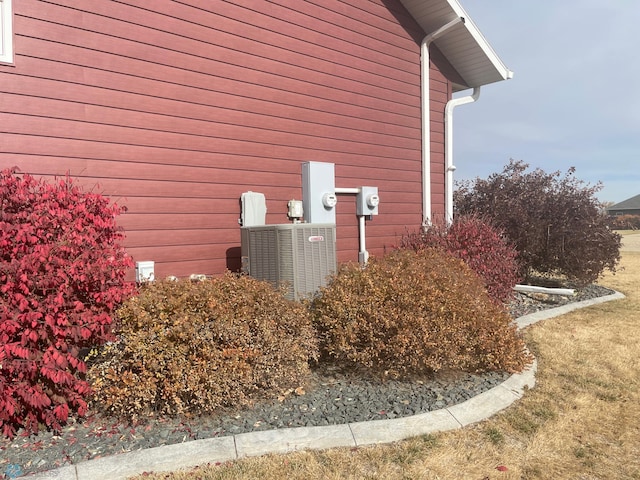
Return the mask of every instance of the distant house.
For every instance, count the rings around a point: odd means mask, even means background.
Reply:
[[[211,0],[155,1],[59,0],[55,2],[1,0],[0,11],[0,168],[17,166],[21,171],[48,178],[68,174],[129,208],[119,221],[126,232],[126,247],[135,260],[155,261],[156,276],[218,273],[240,265],[240,196],[247,191],[261,192],[266,196],[267,224],[287,223],[287,201],[301,198],[301,163],[311,161],[334,163],[336,187],[376,186],[379,190],[379,215],[367,225],[367,246],[371,254],[381,254],[406,231],[447,212],[452,170],[446,162],[451,131],[445,132],[445,114],[455,92],[473,88],[475,95],[457,103],[475,100],[480,86],[510,78],[511,74],[456,0]],[[337,206],[337,243],[338,261],[358,260],[358,224],[354,202],[340,201]],[[421,51],[428,62],[421,68]]]
[[[612,216],[625,215],[640,215],[640,194],[635,196],[613,205],[607,208],[608,214]]]

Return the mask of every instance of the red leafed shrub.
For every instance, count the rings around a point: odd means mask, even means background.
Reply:
[[[501,232],[479,217],[470,215],[457,217],[449,227],[441,224],[433,224],[426,232],[411,233],[404,236],[401,241],[401,247],[417,250],[429,247],[441,248],[464,261],[471,269],[483,279],[490,297],[500,303],[508,302],[512,295],[512,289],[520,280],[519,267],[516,250]]]
[[[80,355],[80,349],[102,344],[111,339],[112,311],[133,292],[134,286],[124,281],[126,270],[132,266],[132,261],[120,246],[122,235],[115,223],[115,217],[124,209],[112,204],[100,194],[82,192],[68,177],[51,184],[28,175],[17,176],[14,168],[0,171],[0,427],[4,435],[12,437],[20,427],[35,433],[42,424],[58,430],[71,413],[85,414],[90,387],[84,377],[86,366]]]

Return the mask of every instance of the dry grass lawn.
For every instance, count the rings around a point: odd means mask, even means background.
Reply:
[[[601,283],[627,294],[626,299],[588,308],[529,327],[525,334],[528,345],[538,358],[539,366],[536,387],[510,408],[482,423],[463,429],[382,446],[302,452],[285,455],[272,455],[184,472],[145,476],[146,479],[192,480],[237,479],[496,479],[640,479],[640,279],[640,252],[624,252],[619,273],[606,276]]]

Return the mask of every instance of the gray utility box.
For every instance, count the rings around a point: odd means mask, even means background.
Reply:
[[[311,224],[326,223],[336,223],[335,192],[335,165],[332,163],[318,162],[306,162],[302,164],[302,184],[304,211],[304,218],[306,222]],[[330,201],[332,196],[333,202],[328,202]]]
[[[327,277],[336,271],[336,231],[335,224],[281,224],[247,227],[241,228],[241,242],[242,270],[255,278],[268,281],[277,288],[287,286],[287,298],[298,300],[305,297],[313,296],[320,287],[326,285]]]

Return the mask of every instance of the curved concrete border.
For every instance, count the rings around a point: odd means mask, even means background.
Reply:
[[[612,293],[613,294],[573,303],[571,303],[558,307],[529,314],[515,319],[519,329],[524,328],[539,321],[556,317],[570,312],[579,309],[607,302],[625,298],[625,295],[619,292]]]
[[[525,389],[534,387],[537,363],[534,359],[533,365],[521,373],[513,375],[500,385],[464,402],[448,408],[409,417],[327,426],[305,427],[253,432],[224,437],[199,440],[130,452],[88,461],[25,477],[34,480],[118,480],[141,474],[146,471],[160,472],[191,468],[208,463],[222,462],[271,453],[284,453],[306,449],[324,449],[338,447],[353,447],[397,441],[411,437],[460,428],[486,419],[509,406],[524,395]],[[620,293],[610,295],[541,311],[521,317],[516,320],[519,328],[523,328],[539,321],[555,317],[574,310],[626,297]]]

